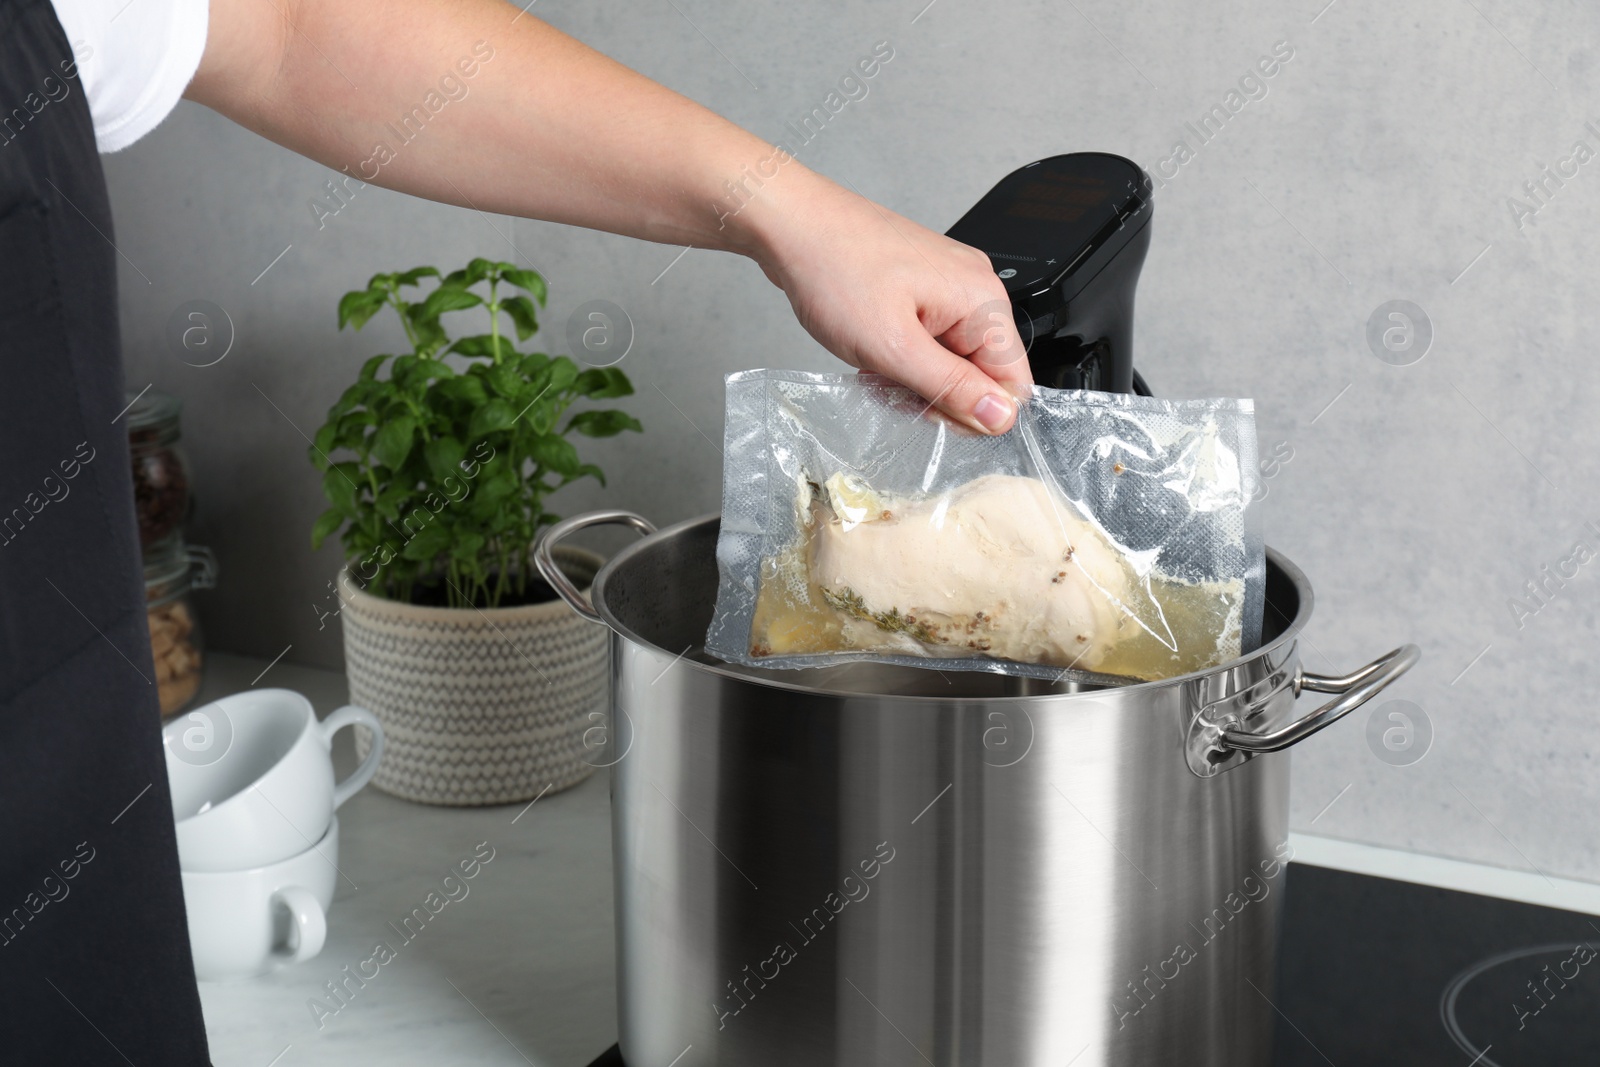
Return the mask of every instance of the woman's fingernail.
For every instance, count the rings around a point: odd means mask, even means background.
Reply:
[[[999,394],[987,394],[978,401],[973,412],[975,418],[987,429],[992,432],[998,432],[1008,425],[1015,410],[1013,403]]]

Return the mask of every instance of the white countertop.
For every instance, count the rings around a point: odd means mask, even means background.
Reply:
[[[266,976],[234,983],[199,985],[215,1067],[306,1067],[371,1063],[399,1067],[412,1064],[585,1066],[616,1041],[608,776],[603,769],[572,789],[543,797],[530,807],[445,808],[409,803],[369,787],[341,808],[341,876],[320,956]],[[470,857],[483,841],[495,855],[469,883],[467,896],[447,904],[407,943],[390,927],[423,903],[457,861]],[[255,684],[299,690],[323,716],[348,700],[344,674],[278,662]],[[218,653],[211,655],[199,703],[250,687],[267,662]],[[395,953],[362,988],[350,978],[343,1006],[325,988],[357,971],[381,940]],[[349,730],[335,739],[335,760],[342,778],[356,763]],[[309,1004],[315,997],[327,1006],[320,1017]]]

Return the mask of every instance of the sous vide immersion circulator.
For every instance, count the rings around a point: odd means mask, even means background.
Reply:
[[[1132,324],[1135,289],[1149,243],[1153,185],[1140,166],[1125,158],[1107,153],[1086,152],[1054,156],[1022,167],[1002,179],[946,233],[987,253],[1006,289],[1036,383],[1056,388],[1149,393],[1132,364]]]

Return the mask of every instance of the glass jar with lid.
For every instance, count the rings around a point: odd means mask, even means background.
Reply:
[[[146,558],[144,569],[148,623],[162,718],[170,717],[188,705],[199,690],[203,671],[204,647],[197,613],[193,603],[192,590],[213,587],[216,570],[214,557],[208,548],[185,545],[177,538],[164,540],[157,552]]]
[[[177,536],[190,511],[190,484],[188,464],[179,444],[181,403],[176,397],[147,390],[131,403],[126,416],[129,438],[137,519],[142,550],[148,555],[158,546],[167,548]]]

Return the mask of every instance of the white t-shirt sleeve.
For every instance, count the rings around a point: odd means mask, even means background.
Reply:
[[[76,58],[78,74],[90,108],[98,147],[101,153],[118,152],[151,131],[174,109],[198,67],[205,47],[210,0],[51,0]]]

